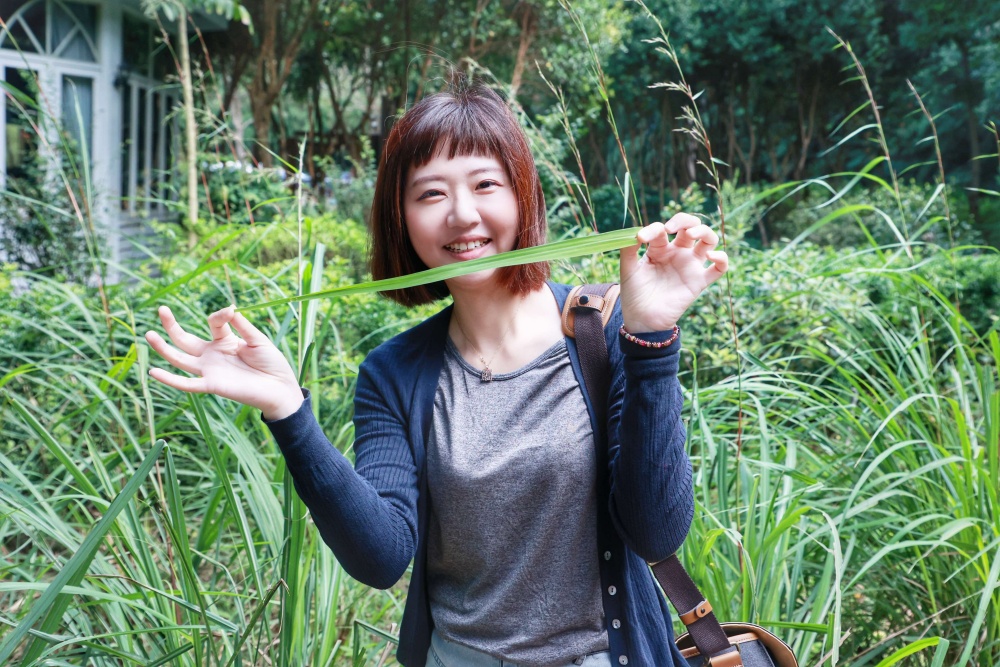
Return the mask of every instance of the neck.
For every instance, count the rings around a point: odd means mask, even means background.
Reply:
[[[454,305],[453,318],[457,319],[462,331],[471,340],[470,342],[488,356],[498,344],[505,331],[511,329],[508,335],[513,335],[518,326],[514,318],[520,318],[526,301],[531,300],[531,295],[524,296],[515,294],[497,286],[485,295],[480,292],[473,294],[458,290],[452,290]]]
[[[562,336],[559,308],[547,285],[522,296],[513,294],[499,287],[488,290],[473,290],[451,289],[455,304],[448,333],[463,356],[469,363],[478,368],[488,366],[493,373],[509,372],[522,367],[550,347]]]

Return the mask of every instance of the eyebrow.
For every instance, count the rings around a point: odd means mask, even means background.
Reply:
[[[442,176],[434,174],[418,178],[411,182],[410,187],[415,187],[424,183],[434,181],[441,181],[445,180]],[[481,167],[467,172],[466,176],[469,177],[485,173],[502,173],[502,170],[492,167]]]

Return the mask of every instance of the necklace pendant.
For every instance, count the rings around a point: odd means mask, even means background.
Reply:
[[[487,383],[488,382],[492,382],[493,378],[493,374],[491,369],[487,366],[483,368],[481,375],[481,382]]]

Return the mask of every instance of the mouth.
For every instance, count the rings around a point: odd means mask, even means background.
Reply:
[[[465,243],[456,243],[445,245],[444,249],[453,254],[462,254],[471,251],[477,250],[489,244],[493,241],[487,238]]]

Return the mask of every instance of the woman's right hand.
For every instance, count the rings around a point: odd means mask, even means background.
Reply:
[[[211,393],[260,409],[265,419],[270,421],[292,415],[304,401],[296,375],[283,355],[271,341],[231,305],[208,316],[212,340],[206,341],[182,329],[167,306],[161,306],[158,312],[164,329],[175,346],[170,345],[156,332],[148,331],[145,337],[150,346],[174,367],[200,377],[185,377],[154,367],[148,373],[155,379],[171,387],[190,393]],[[237,337],[230,328],[231,323],[242,337]]]

